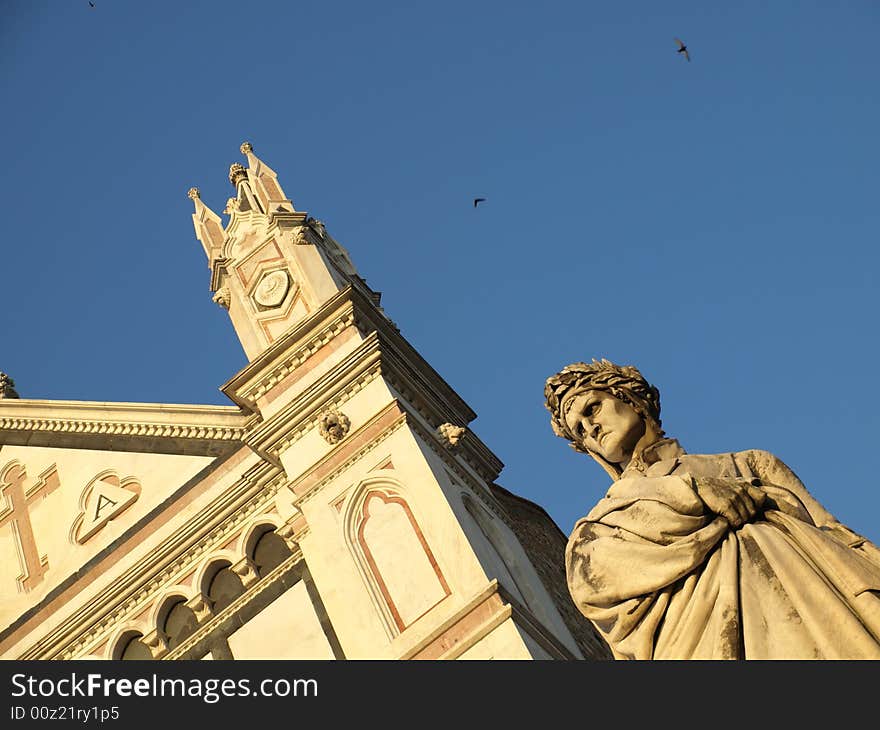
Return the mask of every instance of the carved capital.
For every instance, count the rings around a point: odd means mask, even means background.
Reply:
[[[451,449],[457,446],[467,429],[447,422],[438,427],[436,431],[438,436],[447,448]]]
[[[344,414],[331,408],[319,417],[319,430],[322,437],[330,444],[335,444],[339,442],[346,436],[350,429],[350,419]]]
[[[230,308],[230,290],[226,287],[221,287],[214,295],[212,299],[215,303],[227,310]]]
[[[304,520],[295,520],[284,525],[277,529],[276,532],[285,542],[288,547],[294,552],[299,551],[299,539],[303,532]]]
[[[158,629],[154,629],[142,637],[141,641],[150,651],[154,659],[160,658],[168,649],[166,638]]]
[[[260,579],[254,563],[247,557],[230,566],[231,570],[240,577],[245,588],[248,588]]]
[[[187,601],[185,605],[192,610],[199,624],[202,625],[212,618],[214,614],[209,601],[205,595],[200,593]]]

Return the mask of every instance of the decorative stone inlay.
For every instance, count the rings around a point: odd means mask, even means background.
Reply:
[[[227,310],[230,308],[230,290],[226,287],[221,287],[214,295],[212,299],[215,303]]]
[[[252,295],[255,302],[262,307],[271,308],[275,308],[281,305],[285,298],[290,288],[290,278],[285,270],[277,270],[263,274]]]
[[[341,412],[331,409],[320,416],[318,423],[321,436],[330,444],[335,444],[339,442],[346,436],[350,429],[350,419]]]
[[[466,431],[466,428],[446,422],[437,428],[436,432],[447,448],[455,448]]]

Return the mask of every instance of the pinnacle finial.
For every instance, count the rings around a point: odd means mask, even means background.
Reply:
[[[230,166],[229,175],[230,182],[235,186],[239,180],[247,176],[246,168],[241,163],[234,163]]]
[[[187,195],[192,200],[200,199],[200,190],[196,187],[192,187],[188,190]]]
[[[240,148],[240,152],[245,155],[253,152],[253,145],[248,141],[246,141],[241,144]]]

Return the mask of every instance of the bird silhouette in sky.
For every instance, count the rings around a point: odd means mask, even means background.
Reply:
[[[479,198],[474,198],[473,203],[473,204],[475,208],[477,207],[479,203],[487,201],[486,200],[486,198],[478,197]]]
[[[675,38],[676,43],[679,45],[679,49],[676,52],[680,54],[683,54],[686,59],[690,61],[689,53],[686,45],[679,39]]]
[[[95,8],[95,4],[89,0],[89,4],[91,8]]]

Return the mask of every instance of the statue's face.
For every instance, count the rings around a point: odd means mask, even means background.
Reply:
[[[609,462],[616,464],[628,463],[639,440],[645,432],[645,423],[641,416],[628,404],[601,390],[590,390],[572,396],[565,414],[566,423],[571,432],[584,448],[601,456]]]

